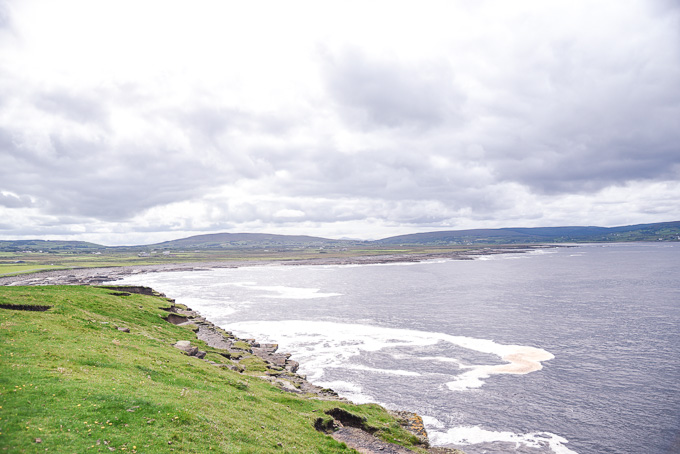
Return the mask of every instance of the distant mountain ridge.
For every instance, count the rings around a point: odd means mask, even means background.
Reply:
[[[28,250],[34,252],[40,251],[53,252],[65,252],[63,251],[79,252],[95,250],[105,248],[105,246],[93,243],[82,241],[41,240],[0,240],[0,251],[21,251]]]
[[[410,234],[386,238],[375,242],[381,244],[477,244],[481,243],[496,244],[547,243],[582,242],[619,242],[642,241],[680,241],[680,221],[612,227],[578,226],[521,228],[481,229],[444,231]]]
[[[257,233],[218,233],[200,235],[149,245],[149,247],[155,247],[160,249],[181,247],[186,248],[214,248],[237,247],[270,246],[292,246],[296,245],[305,246],[320,246],[341,243],[345,240],[336,240],[303,235],[288,235]]]
[[[304,235],[287,235],[260,233],[223,233],[199,235],[148,245],[110,247],[82,241],[20,240],[0,240],[0,251],[33,251],[58,252],[62,251],[79,252],[93,252],[105,249],[151,250],[218,249],[297,247],[348,247],[354,245],[411,245],[502,244],[525,244],[548,243],[660,241],[680,241],[680,221],[612,227],[577,226],[522,228],[478,229],[439,231],[401,235],[373,241],[366,241],[342,239],[338,240]]]

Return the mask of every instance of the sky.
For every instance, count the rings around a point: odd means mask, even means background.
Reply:
[[[106,245],[147,244],[194,235],[221,232],[259,232],[370,239],[417,232],[479,228],[585,225],[611,226],[680,220],[680,3],[673,0],[586,0],[310,1],[0,0],[0,239],[45,239],[84,240]]]

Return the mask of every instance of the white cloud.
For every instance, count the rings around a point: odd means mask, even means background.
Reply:
[[[0,115],[0,237],[66,236],[129,244],[133,238],[154,241],[196,232],[249,230],[337,236],[371,237],[437,229],[571,224],[610,225],[680,219],[680,211],[672,201],[680,179],[680,131],[676,126],[680,109],[680,8],[669,2],[636,0],[618,1],[420,2],[269,2],[259,3],[110,2],[23,0],[0,3]]]

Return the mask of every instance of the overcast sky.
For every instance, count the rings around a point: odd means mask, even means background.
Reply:
[[[413,232],[488,227],[582,225],[609,226],[680,220],[680,3],[674,0],[352,1],[188,1],[0,0],[0,239],[80,239],[109,245],[150,243],[197,234],[219,232],[261,232],[373,239]]]

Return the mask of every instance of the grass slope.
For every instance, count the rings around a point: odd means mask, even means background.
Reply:
[[[63,286],[0,288],[0,330],[0,452],[24,453],[43,452],[76,453],[102,452],[161,453],[173,452],[192,453],[220,452],[227,453],[331,453],[354,452],[343,444],[313,428],[314,421],[330,408],[339,407],[362,417],[386,440],[408,445],[416,442],[415,437],[404,431],[393,417],[378,405],[357,405],[317,400],[284,392],[256,377],[259,365],[243,374],[211,365],[194,357],[189,357],[171,345],[179,340],[189,340],[203,350],[215,351],[196,339],[190,328],[172,325],[164,320],[169,302],[162,298],[134,294],[126,296],[102,288]],[[52,308],[43,312],[6,309],[8,305],[46,305]],[[130,333],[121,332],[117,327],[129,327]]]

